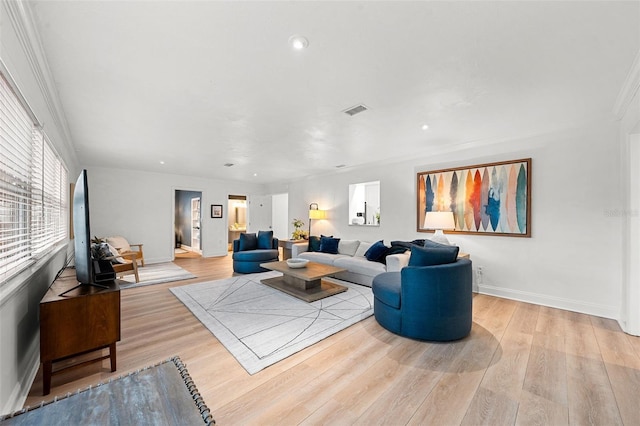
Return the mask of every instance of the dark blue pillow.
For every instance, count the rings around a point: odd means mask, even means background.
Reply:
[[[384,263],[388,251],[388,247],[384,245],[383,240],[380,240],[373,244],[369,248],[365,253],[365,257],[370,261],[374,261]]]
[[[389,248],[388,249],[386,254],[387,256],[395,254],[400,254],[404,253],[409,249],[406,247],[397,245],[393,245]]]
[[[409,241],[391,241],[391,246],[393,247],[397,246],[401,247],[405,247],[407,249],[411,249],[413,245],[424,246],[425,244],[425,240],[423,239],[415,239],[417,240]]]
[[[273,231],[271,230],[269,231],[259,231],[257,235],[257,249],[272,249],[273,247]]]
[[[309,237],[308,250],[310,252],[319,252],[320,250],[320,238],[317,236],[311,236]]]
[[[320,252],[331,254],[338,254],[338,247],[340,238],[333,238],[329,237],[321,236],[320,241]]]
[[[409,266],[429,266],[452,263],[456,261],[460,247],[454,246],[445,246],[445,248],[434,248],[413,246],[411,250],[411,255],[409,261]]]
[[[244,251],[253,250],[257,249],[257,237],[255,233],[251,233],[249,234],[245,233],[241,233],[239,239],[239,251]]]

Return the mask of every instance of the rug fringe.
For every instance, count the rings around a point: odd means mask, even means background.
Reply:
[[[184,382],[193,398],[195,403],[201,414],[206,425],[212,425],[217,424],[213,418],[210,410],[205,403],[197,388],[186,367],[186,366],[178,356],[170,358],[170,359],[176,366],[181,375]]]
[[[111,378],[105,382],[100,382],[95,385],[90,385],[83,389],[78,389],[75,393],[68,392],[64,395],[60,396],[55,396],[52,400],[46,401],[41,401],[38,405],[25,407],[12,413],[0,415],[0,422],[35,409],[40,408],[58,401],[64,400],[72,395],[77,395],[83,392],[99,387],[117,380],[137,374],[141,372],[158,366],[167,362],[173,362],[181,376],[201,415],[206,426],[217,424],[213,418],[210,410],[205,403],[187,369],[185,364],[182,361],[179,356],[174,356],[163,361],[158,362],[152,365],[132,371],[124,375],[120,375],[115,378]]]

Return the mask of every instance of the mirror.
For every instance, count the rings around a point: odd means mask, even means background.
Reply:
[[[349,225],[358,226],[379,226],[380,222],[380,181],[367,182],[354,184],[349,184]]]

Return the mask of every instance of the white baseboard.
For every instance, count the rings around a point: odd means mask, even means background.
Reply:
[[[564,298],[504,288],[480,284],[478,287],[478,293],[529,303],[581,313],[612,319],[619,321],[619,311],[618,307],[591,303]]]

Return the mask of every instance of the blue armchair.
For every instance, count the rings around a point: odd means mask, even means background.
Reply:
[[[257,236],[254,234],[241,234],[239,239],[233,240],[233,271],[239,273],[254,273],[267,271],[267,269],[260,267],[261,263],[271,262],[279,260],[278,239],[273,237],[272,231],[259,231]]]
[[[388,272],[377,275],[373,280],[372,287],[374,298],[374,315],[379,324],[391,332],[414,339],[436,341],[447,341],[460,339],[470,334],[472,323],[472,262],[467,259],[459,259],[453,263],[431,266],[406,266],[399,272]]]

